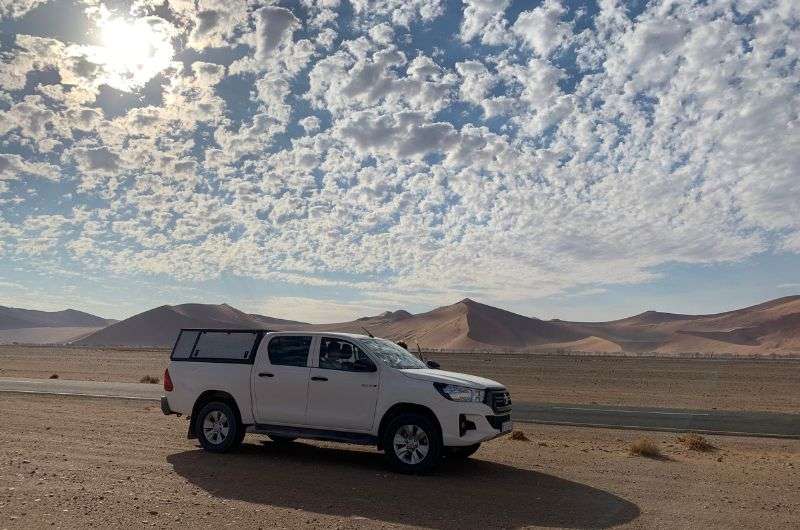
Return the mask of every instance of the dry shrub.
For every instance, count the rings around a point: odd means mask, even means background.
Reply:
[[[156,376],[146,375],[140,379],[140,383],[157,384],[160,382],[160,378]]]
[[[49,376],[49,379],[58,379],[59,377],[59,375],[57,374],[53,374]]]
[[[707,439],[700,435],[695,433],[691,433],[677,437],[677,442],[684,446],[688,449],[696,451],[707,452],[716,449],[716,447],[710,443]]]
[[[658,458],[662,457],[661,451],[655,442],[648,438],[642,437],[633,442],[630,447],[630,453],[634,455],[643,456],[653,458]]]
[[[524,432],[519,430],[514,430],[516,431],[513,431],[510,437],[512,440],[523,441],[529,441],[529,439],[525,434]]]

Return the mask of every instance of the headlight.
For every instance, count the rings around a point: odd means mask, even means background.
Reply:
[[[456,385],[440,383],[434,383],[435,387],[442,396],[449,400],[460,402],[483,402],[484,396],[484,391],[482,390]]]

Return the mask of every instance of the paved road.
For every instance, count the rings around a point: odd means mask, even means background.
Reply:
[[[90,397],[120,398],[142,400],[159,400],[164,393],[162,384],[154,384],[86,381],[49,379],[0,378],[0,392],[10,392],[44,394],[92,396]]]
[[[800,438],[800,414],[739,411],[668,409],[598,405],[542,404],[524,403],[514,403],[513,419],[518,422],[618,428],[644,430],[685,432],[689,431],[708,434],[722,434],[773,437]]]
[[[528,403],[515,402],[514,406],[513,419],[518,422],[619,428],[628,429],[684,432],[689,431],[705,433],[796,438],[800,439],[800,414],[784,414],[780,413],[667,409],[597,405],[583,405]],[[8,392],[83,396],[145,400],[158,400],[163,393],[161,385],[132,383],[53,380],[0,378],[0,392]]]

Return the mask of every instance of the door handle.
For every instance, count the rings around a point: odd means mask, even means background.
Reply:
[[[328,381],[328,378],[326,377],[315,376],[310,378],[313,381]]]
[[[262,372],[257,375],[260,377],[274,377],[274,374],[265,372]]]

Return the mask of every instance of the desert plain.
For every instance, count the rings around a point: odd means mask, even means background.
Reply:
[[[516,401],[551,403],[572,403],[703,409],[800,413],[800,361],[791,359],[686,359],[682,358],[540,354],[435,353],[427,356],[441,363],[443,369],[486,376],[506,384]],[[168,364],[169,351],[164,349],[85,348],[81,347],[0,345],[0,377],[47,378],[55,374],[64,379],[100,381],[139,382],[143,376],[161,377]]]
[[[205,453],[194,440],[186,440],[186,419],[163,416],[156,402],[0,392],[0,528],[170,527],[319,528],[512,528],[535,527],[598,528],[792,528],[800,525],[800,440],[707,435],[712,450],[695,452],[679,442],[680,434],[531,424],[517,424],[522,441],[506,437],[487,443],[467,462],[447,462],[431,477],[402,476],[386,471],[381,454],[371,448],[303,441],[280,447],[250,433],[242,450],[225,456]],[[479,374],[507,383],[516,401],[787,412],[800,411],[800,361],[757,359],[692,359],[610,356],[429,353],[448,370]],[[160,377],[168,363],[169,350],[0,345],[0,377],[137,382],[146,375]],[[631,444],[643,438],[653,441],[661,455],[653,458],[630,454]]]
[[[705,452],[692,451],[677,442],[677,434],[531,425],[520,426],[527,441],[505,437],[486,444],[467,462],[446,462],[434,476],[393,475],[385,469],[381,455],[373,449],[318,442],[300,442],[281,447],[250,433],[239,453],[210,455],[185,438],[186,420],[163,416],[156,405],[138,401],[59,396],[37,396],[3,393],[0,399],[0,528],[195,528],[199,527],[240,528],[511,528],[534,527],[597,528],[797,528],[800,524],[800,441],[708,436],[715,449]],[[660,458],[635,457],[627,451],[633,440],[647,435],[661,450]]]

